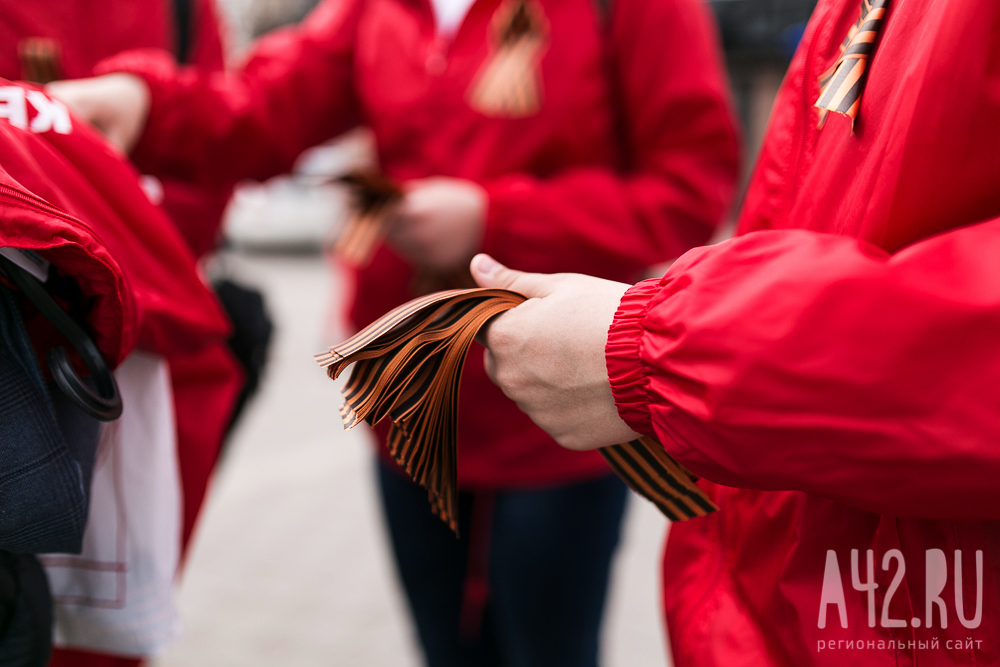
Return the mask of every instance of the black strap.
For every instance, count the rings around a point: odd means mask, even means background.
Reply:
[[[192,43],[193,9],[191,0],[174,0],[173,4],[176,34],[176,50],[175,55],[179,64],[186,64],[190,62]]]
[[[611,14],[613,8],[614,0],[592,0],[593,5],[598,19],[599,24],[602,30],[606,32],[610,31]]]
[[[37,279],[5,257],[0,256],[0,267],[4,272],[36,307],[69,341],[76,350],[90,372],[97,389],[96,393],[76,375],[65,348],[58,347],[51,349],[46,358],[49,369],[57,386],[77,406],[92,417],[101,421],[113,421],[122,414],[122,400],[114,377],[99,349],[86,332],[56,302]]]

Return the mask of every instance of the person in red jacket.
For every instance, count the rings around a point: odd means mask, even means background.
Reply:
[[[213,0],[51,0],[44,2],[0,1],[0,77],[45,83],[57,79],[89,76],[98,62],[123,50],[147,47],[164,49],[205,72],[219,72],[225,67],[220,25]],[[184,492],[183,542],[190,538],[238,394],[241,372],[224,344],[170,355],[170,366],[179,436],[179,454]],[[215,248],[223,212],[232,188],[225,186],[202,186],[166,177],[157,179],[155,196],[194,254],[199,257]],[[65,664],[77,667],[115,660],[71,651],[56,650],[54,666]]]
[[[767,138],[740,217],[738,238],[686,253],[660,278],[629,285],[574,275],[547,276],[509,271],[487,256],[474,259],[473,272],[483,286],[508,287],[537,298],[495,320],[487,335],[491,374],[534,420],[568,448],[589,449],[645,435],[657,436],[669,454],[696,474],[720,511],[672,527],[663,561],[664,601],[675,665],[767,667],[821,665],[991,665],[1000,662],[1000,349],[1000,164],[997,160],[1000,104],[1000,5],[959,1],[879,0],[864,3],[860,20],[857,0],[820,0],[779,96]]]
[[[0,0],[0,77],[39,83],[90,76],[99,62],[122,51],[139,48],[157,48],[167,50],[180,59],[209,73],[224,70],[225,61],[220,24],[214,0],[52,0],[42,3],[27,3],[14,0]],[[192,184],[177,179],[159,178],[161,205],[178,227],[194,254],[199,257],[215,248],[223,212],[231,192],[229,188],[211,188]]]
[[[647,266],[671,259],[709,238],[733,194],[738,162],[737,140],[710,20],[698,0],[618,0],[608,7],[585,0],[480,0],[474,3],[416,3],[405,0],[327,0],[300,26],[276,32],[259,41],[241,70],[226,80],[175,67],[166,54],[148,51],[117,56],[97,68],[113,75],[52,89],[127,148],[142,134],[132,156],[144,170],[212,185],[246,177],[264,178],[289,169],[299,152],[363,122],[375,132],[380,167],[407,191],[387,243],[356,276],[357,292],[349,313],[352,324],[360,328],[411,297],[416,273],[462,270],[476,251],[487,251],[525,270],[586,271],[617,280],[635,280]],[[617,538],[626,492],[597,454],[564,451],[505,399],[474,358],[464,371],[459,429],[459,486],[464,490],[459,541],[428,511],[425,493],[384,463],[378,477],[399,569],[429,664],[473,664],[594,665],[610,561]]]

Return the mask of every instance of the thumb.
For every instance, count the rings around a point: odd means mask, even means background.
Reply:
[[[477,284],[482,287],[506,289],[517,292],[528,298],[548,296],[552,292],[554,276],[546,274],[529,273],[513,270],[504,266],[488,255],[480,253],[471,260],[470,271]]]

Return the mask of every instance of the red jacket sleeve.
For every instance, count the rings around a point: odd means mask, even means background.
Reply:
[[[300,152],[337,135],[356,124],[357,112],[352,82],[352,55],[359,0],[329,0],[321,4],[301,25],[273,32],[257,42],[244,65],[235,73],[206,75],[193,68],[178,69],[169,53],[150,50],[131,51],[108,59],[99,66],[99,72],[125,71],[142,76],[151,88],[152,106],[145,132],[132,157],[141,168],[160,175],[168,175],[205,184],[229,183],[242,178],[263,179],[289,170]]]
[[[587,167],[569,169],[551,178],[540,179],[527,174],[513,174],[487,185],[490,207],[483,250],[519,269],[534,271],[577,271],[594,274],[595,264],[609,268],[601,275],[634,275],[635,267],[663,262],[707,241],[731,202],[738,172],[739,146],[713,26],[704,6],[697,0],[615,0],[610,27],[616,87],[620,103],[629,167],[623,174],[609,168]],[[558,248],[559,266],[555,268],[546,253],[527,256],[524,247]]]
[[[232,188],[226,185],[210,187],[189,183],[176,178],[160,178],[163,188],[162,207],[177,227],[195,256],[200,257],[215,249],[225,208],[232,193]],[[194,19],[194,42],[191,46],[189,63],[204,73],[219,72],[225,70],[225,59],[222,40],[222,27],[216,12],[214,0],[203,0],[197,3]]]
[[[799,230],[762,231],[685,254],[661,279],[639,283],[626,294],[609,334],[606,359],[619,414],[637,431],[658,436],[672,456],[698,474],[723,485],[762,490],[796,490],[824,496],[870,511],[910,517],[1000,519],[1000,268],[1000,218],[924,240],[893,255],[854,239]]]

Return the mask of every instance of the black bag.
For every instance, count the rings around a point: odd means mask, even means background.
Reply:
[[[99,435],[99,421],[82,410],[53,383],[45,383],[20,315],[18,296],[7,287],[0,284],[0,667],[46,667],[51,650],[52,602],[45,572],[34,553],[79,553],[88,514],[90,483]]]
[[[0,667],[44,667],[48,663],[51,651],[52,619],[51,596],[46,575],[37,558],[31,554],[16,555],[0,551]]]
[[[12,291],[0,285],[0,549],[16,553],[79,553],[87,518],[90,478],[94,463],[98,433],[98,422],[64,399],[60,391],[52,392],[44,380],[20,316],[20,308]]]
[[[0,282],[0,667],[46,667],[51,649],[52,601],[47,579],[35,553],[80,553],[87,520],[91,480],[100,431],[98,422],[116,419],[123,409],[116,382],[101,353],[77,320],[65,311],[48,292],[53,288],[70,307],[81,305],[79,289],[74,280],[48,272],[48,288],[7,253],[0,260],[1,273],[19,288],[19,294]],[[20,313],[29,302],[71,343],[91,374],[85,379],[78,376],[64,347],[49,349],[45,359],[54,381],[46,383]],[[32,263],[20,253],[21,262]]]
[[[229,425],[229,431],[233,428],[250,398],[256,393],[267,362],[270,345],[273,333],[273,323],[265,305],[262,293],[256,289],[241,285],[229,279],[221,279],[213,282],[213,287],[233,326],[233,332],[228,342],[229,348],[244,371],[245,379],[232,414]]]

